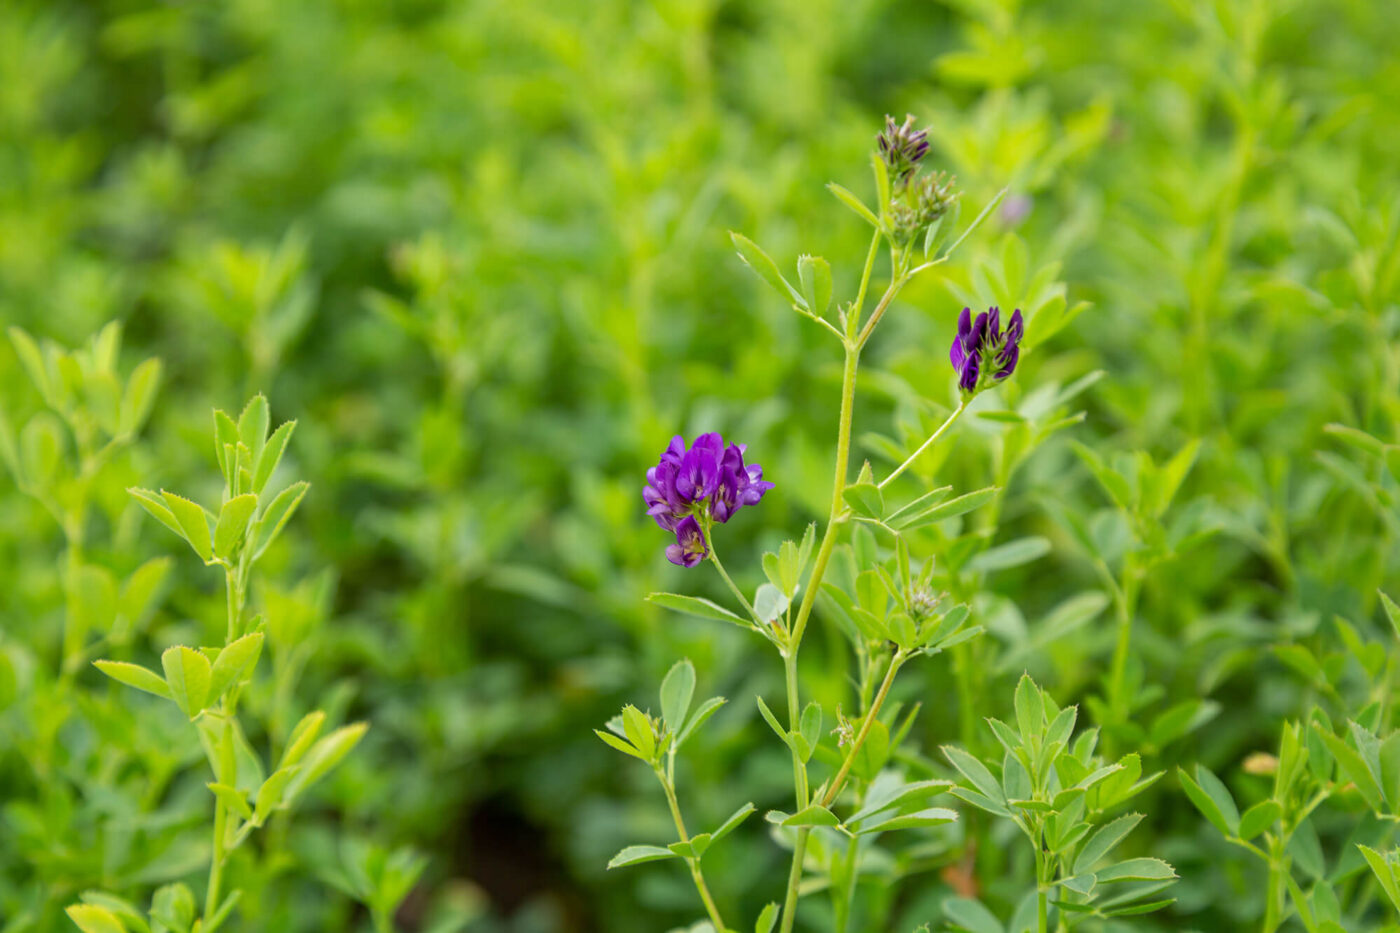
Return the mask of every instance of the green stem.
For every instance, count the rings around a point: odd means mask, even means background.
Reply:
[[[797,658],[795,648],[783,652],[785,674],[786,690],[790,727],[794,732],[799,729],[801,711],[798,705],[800,701],[797,676]],[[799,811],[807,806],[809,801],[809,785],[806,764],[794,746],[792,753],[796,807],[795,812]]]
[[[726,929],[705,881],[697,858],[686,858],[692,878],[716,933],[725,933]],[[655,772],[665,792],[671,814],[681,843],[686,843],[690,841],[681,813],[673,785],[661,767],[655,767]]]
[[[1036,849],[1037,916],[1037,933],[1048,933],[1048,893],[1046,885],[1047,868],[1041,835],[1038,831],[1034,838]]]
[[[906,659],[902,652],[897,651],[892,657],[889,667],[869,710],[863,718],[861,728],[855,738],[837,774],[830,784],[820,803],[825,807],[829,807],[835,800],[879,712],[888,695],[896,674]]]
[[[224,863],[227,855],[227,830],[228,812],[221,797],[215,795],[215,814],[210,867],[203,918],[203,924],[206,928],[218,908]],[[244,564],[236,567],[226,567],[226,602],[228,615],[226,645],[234,640],[244,606]],[[232,692],[220,702],[220,715],[232,718],[236,703],[236,693]],[[223,782],[227,776],[219,773],[216,768],[215,779]]]
[[[1135,564],[1130,556],[1125,558],[1121,582],[1116,592],[1117,624],[1117,638],[1111,668],[1108,700],[1114,712],[1114,722],[1120,724],[1127,721],[1126,672],[1131,643],[1131,630],[1136,601],[1137,587]]]
[[[1268,866],[1268,873],[1266,893],[1266,906],[1262,929],[1262,933],[1273,933],[1281,923],[1280,910],[1282,898],[1282,876],[1279,847],[1275,844],[1270,847]]]
[[[798,651],[818,592],[835,546],[843,503],[842,494],[846,486],[855,388],[860,349],[848,343],[845,356],[831,510],[814,565],[784,652],[785,663],[791,667],[789,695],[790,730],[799,730],[800,709],[795,676]],[[806,846],[810,829],[805,827],[798,830],[781,918],[781,933],[789,933],[793,930]],[[798,809],[806,806],[807,791],[804,766],[802,779],[795,778]],[[859,317],[859,304],[852,308],[853,315]]]
[[[851,307],[850,312],[845,322],[848,339],[853,336],[858,325],[860,315],[865,299],[882,235],[878,227],[873,235],[867,255],[857,296]]]
[[[964,397],[960,401],[958,406],[948,417],[915,452],[896,468],[891,474],[878,484],[878,488],[882,490],[909,467],[937,441],[940,437],[957,419],[967,407],[968,399]]]
[[[709,533],[710,529],[706,527],[706,540],[709,546],[709,558],[730,590],[746,611],[749,617],[758,625],[763,625],[764,621],[759,619],[756,612],[751,604],[729,575],[720,561],[713,543],[713,538]]]
[[[223,866],[226,854],[224,844],[227,831],[227,810],[221,798],[216,796],[211,862],[203,917],[206,928],[218,908]]]

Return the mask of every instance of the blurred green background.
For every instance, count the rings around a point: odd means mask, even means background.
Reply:
[[[590,733],[625,702],[646,703],[676,657],[695,660],[702,690],[734,698],[681,766],[688,810],[712,824],[749,795],[763,810],[787,799],[787,761],[748,697],[781,694],[780,666],[748,638],[643,603],[650,590],[719,594],[714,578],[665,563],[664,537],[641,513],[641,478],[672,434],[714,429],[746,442],[778,489],[724,528],[726,562],[747,587],[761,580],[755,556],[825,512],[840,362],[820,333],[781,305],[734,256],[726,231],[749,233],[787,268],[800,251],[828,256],[847,299],[869,234],[822,186],[831,179],[869,196],[868,153],[884,115],[911,112],[932,127],[932,161],[958,175],[967,218],[1003,186],[1012,194],[949,269],[908,289],[866,358],[855,435],[917,436],[926,400],[950,397],[946,350],[964,294],[993,299],[975,270],[1019,238],[1034,268],[1060,261],[1071,299],[1094,305],[1017,372],[1021,383],[1108,371],[1086,397],[1087,423],[1066,433],[1104,453],[1142,449],[1162,459],[1196,436],[1204,445],[1185,492],[1217,533],[1152,579],[1141,602],[1140,673],[1161,706],[1206,697],[1199,734],[1144,751],[1153,771],[1198,758],[1224,768],[1275,742],[1278,720],[1302,708],[1308,688],[1268,647],[1311,636],[1334,614],[1373,624],[1376,587],[1397,587],[1395,479],[1322,430],[1335,421],[1396,441],[1400,126],[1400,15],[1373,0],[1172,3],[846,0],[615,2],[10,0],[0,11],[0,320],[72,346],[115,318],[125,324],[124,369],[151,354],[165,360],[165,382],[143,442],[121,460],[100,503],[113,545],[93,558],[126,570],[151,556],[177,554],[177,582],[163,608],[123,651],[144,663],[179,636],[219,628],[222,595],[167,534],[125,502],[125,484],[210,491],[209,411],[266,392],[276,421],[298,418],[294,469],[314,486],[252,599],[299,629],[299,695],[372,727],[293,831],[293,863],[257,881],[240,929],[342,930],[366,923],[363,912],[333,885],[344,837],[412,847],[431,861],[399,915],[400,928],[500,931],[661,931],[696,919],[687,878],[662,866],[605,873],[606,859],[624,844],[665,838],[665,814],[646,769],[629,767]],[[37,728],[25,702],[61,635],[61,537],[48,515],[0,481],[0,739],[0,930],[66,930],[60,907],[96,883],[132,894],[198,872],[199,858],[173,843],[118,862],[106,827],[146,778],[140,758],[108,755],[80,711],[57,728],[56,810],[33,804],[40,782],[22,750]],[[999,511],[1006,534],[1047,534],[1056,546],[1044,559],[991,578],[978,606],[999,646],[1015,650],[1047,609],[1096,582],[1094,567],[1049,514],[1053,506],[1094,520],[1107,503],[1059,437],[1020,469]],[[1180,903],[1146,928],[1231,930],[1259,893],[1170,782],[1162,783],[1136,845],[1177,865]],[[755,820],[706,866],[721,899],[749,916],[780,892],[787,865]],[[1096,691],[1113,640],[1107,621],[1082,628],[1026,661],[1062,703]],[[913,666],[903,698],[922,701],[921,744],[959,739],[960,712],[943,663]],[[1002,453],[994,423],[965,426],[939,481],[981,487]],[[905,885],[894,930],[933,920],[950,876],[929,870]],[[805,661],[831,707],[849,694],[838,637],[829,626]],[[5,412],[18,431],[41,405],[7,345],[0,354]],[[988,676],[985,714],[1007,709],[1017,670]],[[1014,872],[984,850],[978,878],[989,901]]]

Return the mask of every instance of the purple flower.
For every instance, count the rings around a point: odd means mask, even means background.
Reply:
[[[974,393],[990,382],[999,382],[1012,374],[1019,360],[1019,345],[1024,333],[1024,325],[1020,309],[1015,310],[1004,333],[1001,329],[999,308],[994,306],[988,312],[979,314],[974,321],[969,308],[964,308],[958,322],[958,332],[950,347],[950,362],[959,376],[959,389],[965,393]]]
[[[663,529],[677,534],[677,543],[667,549],[668,560],[685,566],[693,566],[709,553],[704,531],[711,521],[726,522],[742,507],[757,504],[775,484],[763,480],[761,465],[744,463],[745,445],[726,445],[719,433],[700,435],[688,449],[682,436],[673,438],[657,465],[647,471],[643,497],[648,512]]]
[[[698,522],[694,516],[686,516],[676,527],[676,543],[669,545],[666,550],[667,559],[674,564],[686,567],[692,567],[696,565],[708,555],[708,546]]]

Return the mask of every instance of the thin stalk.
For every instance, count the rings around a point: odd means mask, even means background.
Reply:
[[[856,349],[859,350],[863,348],[890,305],[908,279],[908,276],[901,276],[894,279],[883,295],[866,323],[855,340]]]
[[[835,800],[877,716],[888,695],[896,674],[906,659],[902,652],[897,651],[893,656],[885,676],[868,712],[863,719],[861,728],[852,743],[851,747],[838,772],[820,802],[822,806],[830,806]]]
[[[716,932],[722,933],[726,930],[716,905],[709,891],[700,868],[699,860],[695,858],[686,858],[694,883]],[[681,813],[673,785],[663,770],[658,767],[655,772],[664,789],[671,814],[677,830],[680,842],[687,844],[690,840]]]
[[[709,546],[709,558],[730,590],[746,611],[749,617],[758,625],[763,625],[764,621],[759,619],[752,605],[728,574],[719,559],[707,527],[706,541]]]
[[[215,814],[211,854],[211,864],[207,887],[203,920],[206,927],[218,908],[224,863],[227,856],[227,827],[228,813],[221,797],[215,795]],[[244,567],[241,563],[238,567],[226,567],[226,600],[228,615],[226,645],[234,640],[243,609],[245,592],[244,587]],[[233,716],[236,699],[232,694],[220,701],[220,714],[229,717]],[[225,780],[225,775],[219,774],[216,769],[215,780]]]
[[[789,714],[790,728],[796,730],[800,724],[799,696],[797,674],[797,657],[795,648],[783,652],[785,671],[786,692]],[[794,746],[792,753],[796,807],[795,812],[806,807],[809,801],[809,785],[806,764]]]
[[[1132,623],[1137,594],[1136,566],[1130,557],[1125,557],[1121,583],[1116,591],[1117,625],[1117,636],[1111,669],[1108,701],[1115,712],[1115,721],[1119,723],[1126,721],[1127,714],[1126,683],[1126,671],[1130,648]]]
[[[1046,879],[1047,869],[1040,832],[1036,833],[1034,840],[1036,847],[1037,916],[1037,933],[1048,933],[1048,892],[1046,886]]]
[[[845,354],[831,510],[826,528],[784,654],[785,663],[792,668],[789,700],[790,730],[799,730],[800,709],[795,676],[797,654],[818,592],[835,546],[847,478],[854,396],[860,349],[848,343]],[[804,826],[798,830],[781,918],[781,933],[789,933],[793,930],[806,846],[810,830]],[[795,791],[799,810],[806,805],[805,765],[802,779],[796,779]],[[857,303],[851,313],[858,318],[860,307]],[[867,260],[867,276],[871,263]]]
[[[882,490],[910,466],[932,446],[966,409],[968,402],[968,398],[961,398],[958,406],[918,449],[894,470],[891,474],[878,484],[878,488]]]
[[[1280,845],[1274,841],[1269,850],[1265,916],[1261,929],[1262,933],[1274,933],[1281,923],[1282,887],[1283,883]]]
[[[225,854],[224,842],[227,832],[227,810],[221,798],[216,797],[212,857],[203,917],[205,927],[219,907],[219,898]]]
[[[877,228],[873,235],[865,263],[861,281],[856,298],[851,307],[849,316],[846,322],[848,336],[854,334],[864,302],[881,239],[881,231]]]

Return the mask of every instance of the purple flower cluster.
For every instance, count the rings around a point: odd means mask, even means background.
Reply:
[[[999,382],[1012,374],[1019,360],[1019,345],[1024,333],[1024,326],[1020,309],[1015,310],[1004,333],[1001,329],[999,308],[994,306],[987,313],[979,313],[974,323],[969,308],[964,308],[958,321],[958,332],[950,347],[950,359],[953,367],[959,375],[959,388],[966,393],[976,392],[986,381]]]
[[[656,466],[647,471],[643,497],[648,507],[647,513],[664,529],[676,534],[676,543],[667,548],[667,558],[673,563],[691,568],[708,556],[709,550],[700,519],[725,522],[743,506],[756,504],[775,484],[762,480],[762,466],[743,463],[744,445],[726,445],[718,432],[700,435],[688,449],[683,436],[674,437]]]

